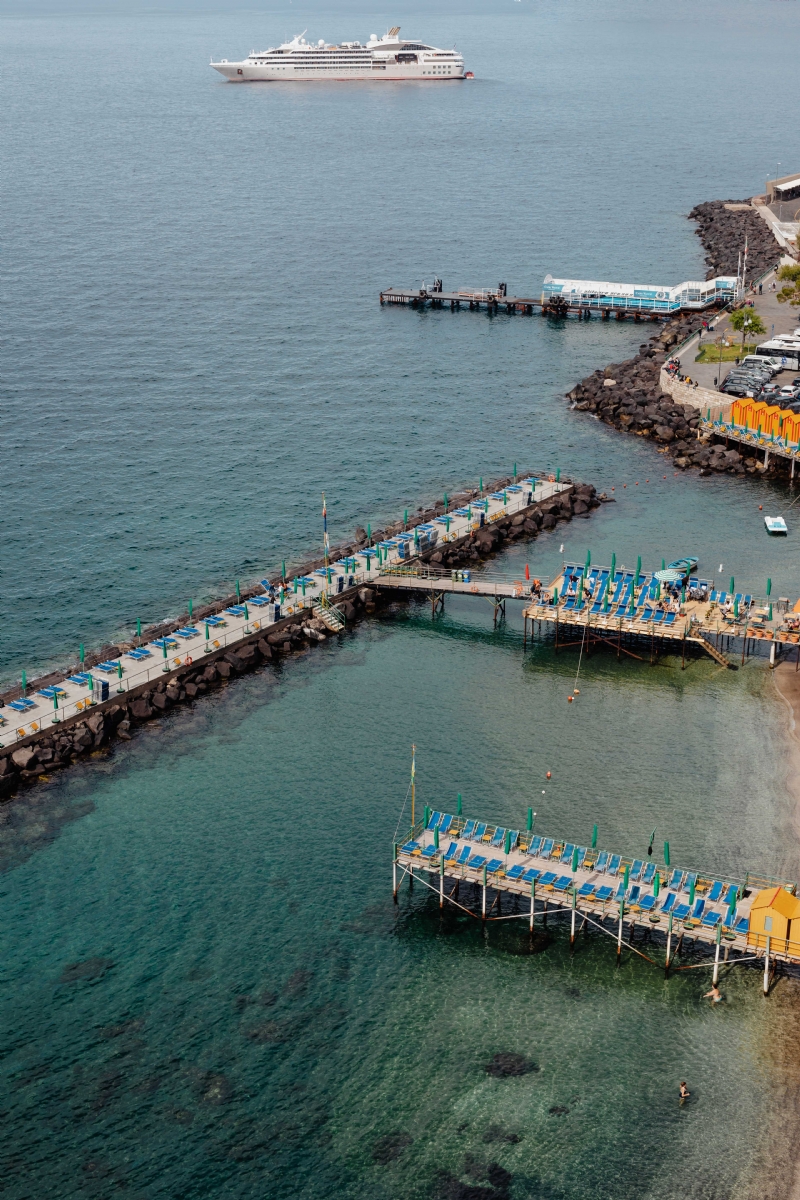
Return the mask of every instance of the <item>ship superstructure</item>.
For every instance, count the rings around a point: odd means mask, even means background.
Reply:
[[[400,27],[394,27],[380,39],[373,33],[366,44],[355,41],[331,45],[321,40],[314,44],[306,41],[304,35],[298,35],[291,41],[261,52],[252,52],[245,60],[238,62],[212,61],[211,66],[232,82],[271,81],[347,80],[362,79],[386,81],[421,80],[428,81],[461,79],[465,78],[463,57],[456,49],[444,50],[419,41],[400,39]]]

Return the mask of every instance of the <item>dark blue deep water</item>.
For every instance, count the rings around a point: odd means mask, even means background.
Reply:
[[[446,283],[537,291],[545,274],[672,283],[703,276],[703,252],[685,215],[698,200],[751,196],[790,152],[792,117],[767,82],[793,79],[799,20],[796,5],[772,3],[519,4],[495,15],[280,13],[7,16],[2,19],[3,431],[0,668],[5,681],[72,659],[79,643],[98,644],[320,548],[320,491],[326,490],[333,540],[465,484],[522,466],[560,469],[615,491],[617,504],[508,555],[506,566],[549,575],[564,554],[651,564],[687,551],[752,591],[800,595],[797,520],[784,543],[767,540],[758,509],[788,502],[767,483],[675,475],[655,449],[566,409],[563,393],[588,371],[634,352],[642,327],[381,309],[378,290],[442,275]],[[1,1190],[10,1197],[430,1198],[470,1195],[557,1200],[710,1200],[790,1195],[798,1098],[796,986],[784,981],[765,1003],[755,974],[730,973],[719,1011],[703,1007],[704,971],[664,979],[641,959],[614,970],[611,944],[588,937],[571,960],[561,933],[535,957],[512,921],[488,930],[440,916],[422,886],[392,908],[390,852],[416,741],[420,803],[448,804],[462,791],[467,812],[518,825],[533,803],[542,828],[586,841],[596,820],[606,845],[641,852],[654,825],[679,860],[718,870],[798,871],[795,813],[786,785],[787,717],[761,667],[726,673],[707,661],[651,667],[597,655],[583,665],[580,704],[567,707],[577,659],[540,645],[524,659],[516,616],[493,631],[490,610],[462,600],[433,623],[423,607],[402,607],[312,654],[246,679],[0,810]],[[308,37],[361,38],[396,23],[436,44],[458,43],[477,79],[458,85],[229,86],[208,68],[208,55],[235,58],[309,27]],[[499,1050],[531,1056],[540,1072],[503,1081],[483,1069]],[[674,1100],[682,1078],[695,1094],[684,1110]]]

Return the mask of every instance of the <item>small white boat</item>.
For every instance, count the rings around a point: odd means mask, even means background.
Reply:
[[[783,518],[779,516],[773,517],[765,515],[764,520],[768,533],[776,535],[784,535],[788,534],[788,528]]]

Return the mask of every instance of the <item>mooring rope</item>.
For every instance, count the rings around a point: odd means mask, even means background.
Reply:
[[[402,808],[399,817],[398,822],[393,839],[394,844],[397,842],[397,836],[403,820],[403,816],[411,788],[411,783],[409,782]]]

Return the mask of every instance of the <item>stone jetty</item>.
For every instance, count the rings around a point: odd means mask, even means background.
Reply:
[[[21,741],[0,747],[0,801],[8,800],[24,785],[41,780],[89,755],[106,750],[115,739],[130,740],[138,726],[162,716],[181,704],[199,701],[203,695],[231,682],[235,677],[264,666],[276,666],[323,643],[332,636],[330,626],[308,608],[270,623],[216,652],[204,654],[202,661],[164,672],[162,677],[109,699],[56,724],[42,722],[39,731]],[[446,568],[476,566],[501,550],[509,542],[534,539],[542,531],[553,531],[559,522],[588,517],[608,497],[598,496],[592,484],[566,483],[558,495],[496,519],[462,537],[422,551],[416,559]],[[366,614],[374,613],[382,603],[397,603],[399,597],[393,591],[382,596],[380,587],[364,585],[351,588],[336,597],[335,607],[351,626]],[[347,558],[367,544],[367,531],[357,526],[352,540],[330,549],[330,562]],[[85,659],[86,668],[128,652],[134,643],[105,646]],[[185,625],[189,615],[184,613],[177,620],[143,630],[142,642],[170,634]],[[237,602],[233,595],[193,611],[193,620],[198,624],[224,606]],[[29,692],[59,683],[74,670],[74,666],[29,683]],[[416,510],[415,523],[433,521],[445,511],[444,502]],[[451,495],[450,510],[478,499],[477,489]],[[372,533],[372,544],[403,530],[402,520]],[[325,563],[321,558],[302,563],[292,574],[305,577]],[[494,481],[485,491],[497,493],[512,484],[510,477]],[[261,585],[239,591],[243,601],[263,593]],[[21,694],[19,687],[0,697],[4,705]],[[281,580],[277,575],[269,581],[277,586]]]
[[[683,403],[684,395],[678,387],[675,395],[666,393],[661,386],[661,370],[672,352],[702,328],[703,313],[685,313],[664,323],[640,348],[636,357],[598,369],[566,394],[577,410],[592,413],[613,428],[655,441],[680,469],[699,467],[701,474],[724,472],[735,474],[754,473],[755,468],[736,451],[714,443],[711,439],[697,440],[701,413],[696,404]],[[781,252],[769,227],[747,201],[714,201],[696,206],[688,216],[698,224],[697,231],[705,249],[708,277],[736,273],[739,253],[748,239],[748,279],[756,278],[778,262]],[[776,460],[770,471],[784,470],[784,465]]]

